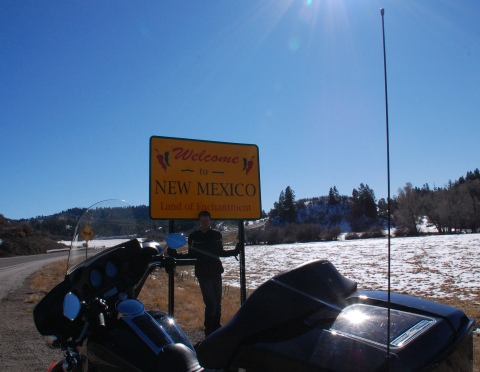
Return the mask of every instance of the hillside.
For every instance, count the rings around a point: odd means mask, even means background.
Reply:
[[[22,225],[17,228],[12,228],[5,231],[5,230],[0,233],[0,257],[6,257],[22,255],[29,255],[45,253],[47,250],[52,249],[64,248],[65,246],[50,237],[43,235],[35,230],[31,230],[26,235],[25,230],[29,230],[27,225]]]
[[[51,216],[41,216],[36,218],[17,220],[8,219],[0,214],[0,257],[4,257],[20,255],[28,255],[44,253],[49,249],[62,248],[65,246],[57,242],[67,236],[71,237],[72,226],[85,209],[75,208],[66,212],[62,212]]]
[[[47,250],[66,247],[58,242],[62,240],[70,241],[77,221],[86,209],[82,208],[73,208],[50,216],[41,216],[29,219],[15,220],[8,219],[0,214],[0,257],[46,253]],[[168,221],[162,220],[151,220],[149,216],[149,208],[144,205],[132,207],[140,230],[148,238],[159,240],[163,240],[165,231],[168,231]],[[238,221],[216,221],[217,228],[223,232],[226,246],[238,242]],[[196,227],[196,220],[175,220],[175,230],[188,233]],[[260,221],[246,222],[245,231],[253,231],[265,225],[266,221]]]

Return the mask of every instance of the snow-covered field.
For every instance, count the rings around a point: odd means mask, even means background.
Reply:
[[[391,291],[417,296],[440,297],[456,297],[463,300],[470,300],[480,303],[480,234],[441,235],[391,239]],[[387,239],[367,239],[331,242],[289,244],[269,246],[246,246],[246,271],[247,287],[251,289],[255,288],[276,274],[311,260],[322,259],[331,261],[341,274],[356,281],[359,289],[387,290],[387,260],[388,256]],[[222,259],[225,270],[224,277],[224,284],[239,288],[239,262],[231,257]],[[94,240],[90,242],[90,247],[97,245],[98,248],[118,244],[121,240]]]
[[[460,235],[391,238],[391,285],[392,291],[418,296],[450,297],[455,296],[461,299],[480,302],[480,297],[476,297],[480,286],[480,234],[462,234]],[[273,246],[247,246],[245,255],[246,259],[247,288],[255,288],[268,279],[280,272],[311,260],[322,259],[331,261],[340,273],[349,278],[357,281],[359,289],[386,290],[388,285],[387,278],[387,260],[388,256],[387,239],[368,239],[362,240],[277,245]],[[222,259],[225,269],[224,284],[239,287],[239,262],[232,258]]]

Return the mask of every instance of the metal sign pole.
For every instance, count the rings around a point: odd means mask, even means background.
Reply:
[[[175,270],[175,266],[168,268],[167,273],[168,271],[168,315],[173,318],[174,316],[174,285],[175,277],[174,279]],[[175,228],[174,227],[174,220],[169,220],[169,234],[174,233]]]
[[[240,248],[240,302],[242,306],[246,299],[246,283],[245,260],[245,250],[244,227],[244,220],[239,220],[238,229],[239,227],[238,234]]]

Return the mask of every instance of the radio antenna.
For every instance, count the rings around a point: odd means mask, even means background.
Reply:
[[[385,100],[386,128],[386,139],[387,161],[387,187],[388,191],[387,202],[387,211],[388,215],[387,219],[388,223],[388,267],[387,271],[388,283],[388,294],[387,317],[387,367],[389,371],[391,369],[390,356],[390,337],[391,329],[390,325],[391,321],[391,207],[390,184],[390,171],[389,138],[389,126],[388,103],[387,76],[386,56],[385,39],[384,16],[384,8],[380,8],[380,12],[382,19],[383,52],[384,66],[384,78]]]

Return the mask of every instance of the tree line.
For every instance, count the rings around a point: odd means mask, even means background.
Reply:
[[[329,189],[328,195],[296,200],[294,190],[289,186],[280,192],[280,197],[268,214],[262,213],[264,217],[268,217],[268,222],[261,228],[245,230],[247,242],[253,244],[272,244],[326,240],[335,240],[343,233],[347,233],[346,238],[380,237],[387,226],[388,216],[388,201],[382,198],[377,201],[373,190],[366,184],[361,183],[359,187],[353,190],[350,196],[340,195],[335,185]],[[478,232],[480,228],[480,172],[478,168],[455,181],[450,181],[443,187],[430,188],[428,183],[419,188],[407,183],[390,202],[390,220],[396,236],[416,236],[422,233],[419,228],[424,219],[441,234],[464,232]],[[0,214],[0,256],[43,253],[48,249],[59,247],[57,241],[71,239],[76,223],[86,208],[73,208],[51,216],[39,216],[35,218],[16,221],[10,220]],[[132,208],[139,231],[153,239],[162,239],[169,228],[168,221],[149,219],[149,206],[141,205]],[[175,220],[175,231],[189,231],[197,225],[194,220]]]
[[[323,240],[337,240],[342,232],[353,232],[348,237],[372,237],[381,235],[382,226],[386,224],[387,204],[384,199],[380,199],[377,203],[373,189],[362,183],[359,188],[354,189],[351,196],[340,195],[336,186],[330,188],[328,195],[318,197],[295,200],[295,193],[290,186],[281,191],[278,202],[275,202],[268,215],[268,224],[261,229],[246,230],[246,240],[253,244],[271,244],[318,241]]]
[[[419,235],[420,233],[417,226],[425,216],[428,222],[435,227],[439,233],[478,232],[480,228],[480,173],[478,168],[471,172],[467,172],[466,177],[461,177],[454,182],[450,181],[445,187],[435,187],[431,189],[427,183],[420,187],[413,187],[409,182],[399,191],[399,195],[394,199],[395,207],[394,215],[397,226],[397,234],[404,235]]]
[[[377,201],[373,190],[366,184],[361,183],[359,187],[353,190],[351,196],[340,195],[335,185],[330,188],[328,195],[319,197],[295,200],[295,193],[290,186],[281,191],[279,198],[269,213],[269,223],[261,229],[247,231],[247,240],[254,244],[271,244],[328,240],[336,240],[342,232],[347,233],[346,238],[373,237],[383,236],[388,224],[388,200],[382,198]],[[419,188],[407,183],[390,202],[390,220],[395,236],[417,236],[423,233],[418,226],[425,220],[441,234],[464,232],[478,232],[480,228],[480,173],[478,168],[455,181],[449,181],[445,187],[436,187],[432,189],[426,184]]]

